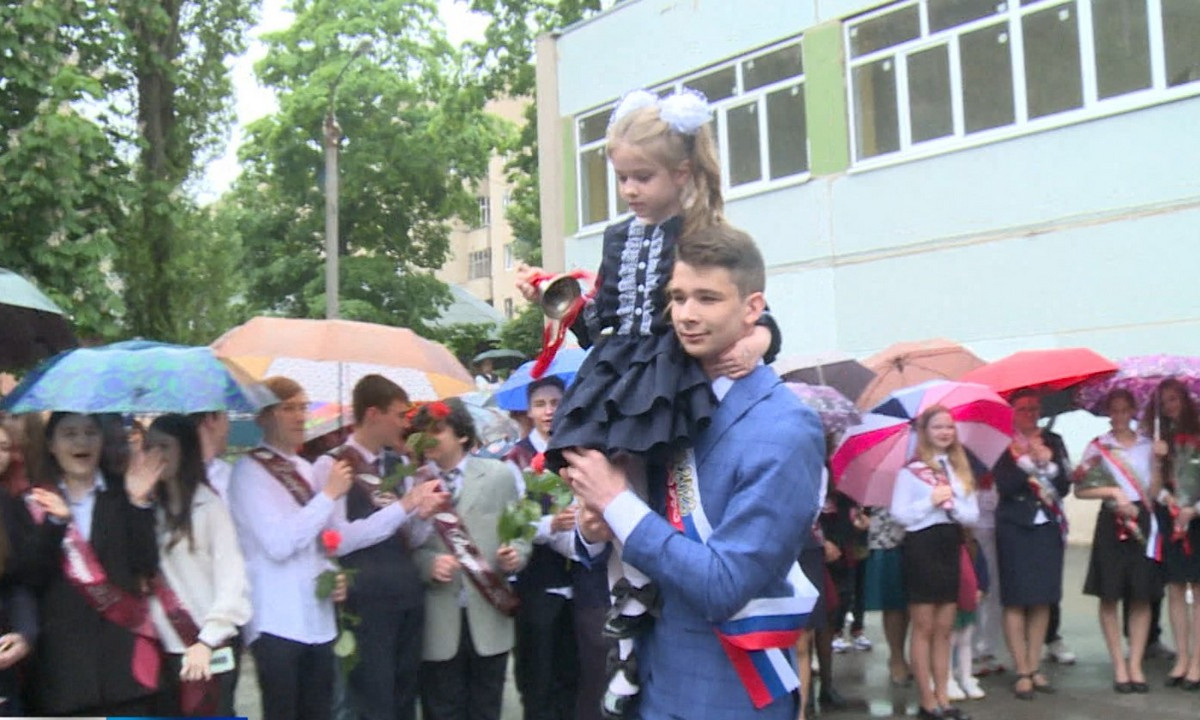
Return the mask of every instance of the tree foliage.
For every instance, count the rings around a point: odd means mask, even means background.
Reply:
[[[297,0],[293,26],[265,37],[269,53],[256,69],[261,80],[277,92],[280,110],[252,125],[241,155],[244,171],[229,200],[232,211],[242,214],[250,227],[245,235],[252,305],[288,315],[320,316],[324,305],[324,192],[322,127],[331,106],[344,136],[339,155],[340,211],[340,304],[343,317],[407,326],[428,335],[428,320],[451,299],[447,289],[430,274],[445,262],[452,219],[475,213],[473,185],[486,175],[489,157],[508,140],[509,125],[483,111],[487,95],[444,36],[433,0]]]

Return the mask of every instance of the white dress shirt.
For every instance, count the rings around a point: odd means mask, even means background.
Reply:
[[[316,644],[332,641],[337,634],[332,600],[317,598],[315,590],[318,575],[331,567],[319,542],[318,534],[330,524],[335,504],[315,483],[311,465],[298,455],[268,448],[290,460],[300,477],[314,489],[315,496],[302,508],[283,485],[252,457],[243,457],[235,464],[229,490],[229,506],[239,537],[250,581],[253,614],[246,628],[246,642],[251,643],[263,632],[297,642]]]
[[[232,473],[232,466],[222,458],[215,457],[206,464],[206,475],[209,484],[221,499],[226,502],[228,501],[228,490]]]
[[[107,491],[107,485],[102,473],[98,469],[95,473],[93,486],[78,500],[73,500],[64,481],[59,482],[59,487],[63,494],[71,514],[71,519],[84,539],[90,542],[94,510],[98,493]]]
[[[192,542],[184,535],[168,548],[171,535],[165,524],[165,513],[159,508],[156,534],[159,548],[160,569],[166,581],[200,630],[199,640],[211,646],[220,645],[236,635],[238,626],[245,625],[251,617],[251,601],[245,566],[232,519],[220,497],[209,486],[199,485],[192,501]],[[187,650],[156,596],[150,596],[151,618],[166,652],[179,654]]]
[[[900,470],[895,481],[890,511],[894,519],[905,527],[906,532],[915,532],[937,524],[958,523],[973,526],[979,518],[977,492],[968,493],[960,480],[945,455],[935,457],[935,462],[943,467],[949,478],[953,495],[952,508],[948,510],[932,504],[931,498],[935,487],[921,479],[907,467]]]
[[[348,519],[346,495],[342,495],[335,503],[331,522],[334,529],[338,530],[342,538],[337,553],[339,557],[358,550],[375,545],[394,535],[410,518],[400,501],[392,502],[366,517],[352,521]],[[335,461],[329,454],[323,454],[313,463],[313,473],[318,487],[324,488]],[[371,452],[351,437],[345,444],[355,449],[365,461],[379,472],[379,455]]]

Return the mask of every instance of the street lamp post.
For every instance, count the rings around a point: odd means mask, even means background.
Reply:
[[[371,43],[364,39],[358,46],[342,68],[331,85],[329,103],[324,123],[325,189],[325,275],[326,319],[337,319],[339,314],[339,184],[338,167],[341,132],[335,114],[338,87],[344,75],[354,61],[369,49]]]

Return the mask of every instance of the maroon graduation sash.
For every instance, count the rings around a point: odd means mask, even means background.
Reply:
[[[377,468],[373,467],[356,447],[344,444],[325,453],[336,460],[346,460],[351,464],[354,485],[367,494],[375,508],[383,508],[399,500],[399,495],[394,492],[380,490],[382,480],[377,473]],[[408,545],[407,523],[397,530],[396,535]],[[403,492],[403,485],[398,487]]]
[[[515,616],[519,605],[519,598],[505,579],[492,568],[471,537],[467,528],[454,508],[436,514],[430,518],[436,531],[451,554],[457,559],[465,574],[488,603],[507,616]],[[431,479],[431,472],[426,466],[417,470],[416,482]]]
[[[257,461],[271,476],[277,480],[301,507],[306,506],[315,496],[314,490],[300,474],[290,460],[266,447],[258,447],[249,453],[250,457]]]
[[[110,582],[90,543],[84,538],[73,520],[68,523],[62,543],[62,573],[69,583],[102,618],[132,633],[135,637],[130,673],[138,683],[149,690],[157,690],[161,661],[157,634],[150,618],[146,598],[137,596]],[[45,510],[26,494],[26,504],[35,522],[41,525],[46,519]]]
[[[166,617],[187,648],[199,642],[200,629],[164,577],[160,574],[151,582],[151,589],[162,605]],[[180,680],[180,713],[185,716],[211,717],[218,714],[220,693],[220,679],[214,676],[207,680],[189,681]]]

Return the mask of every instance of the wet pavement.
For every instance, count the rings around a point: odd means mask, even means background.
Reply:
[[[1081,594],[1090,549],[1085,546],[1072,546],[1067,553],[1061,633],[1078,657],[1076,665],[1060,666],[1048,663],[1042,667],[1058,691],[1052,695],[1038,694],[1032,702],[1015,699],[1009,687],[1015,676],[1010,672],[980,679],[988,695],[985,699],[957,703],[976,720],[1179,720],[1200,718],[1200,693],[1162,687],[1171,662],[1160,658],[1146,661],[1146,673],[1152,691],[1144,695],[1117,695],[1111,688],[1112,676],[1098,621],[1096,600]],[[868,614],[866,634],[875,644],[875,650],[835,655],[835,688],[851,703],[848,708],[818,713],[818,717],[836,720],[878,717],[900,717],[916,714],[916,690],[891,688],[886,666],[886,648],[877,612]],[[238,714],[259,719],[257,691],[248,662],[239,685]],[[521,706],[510,674],[505,690],[502,720],[522,720]],[[1168,628],[1164,633],[1163,642],[1174,645]]]

